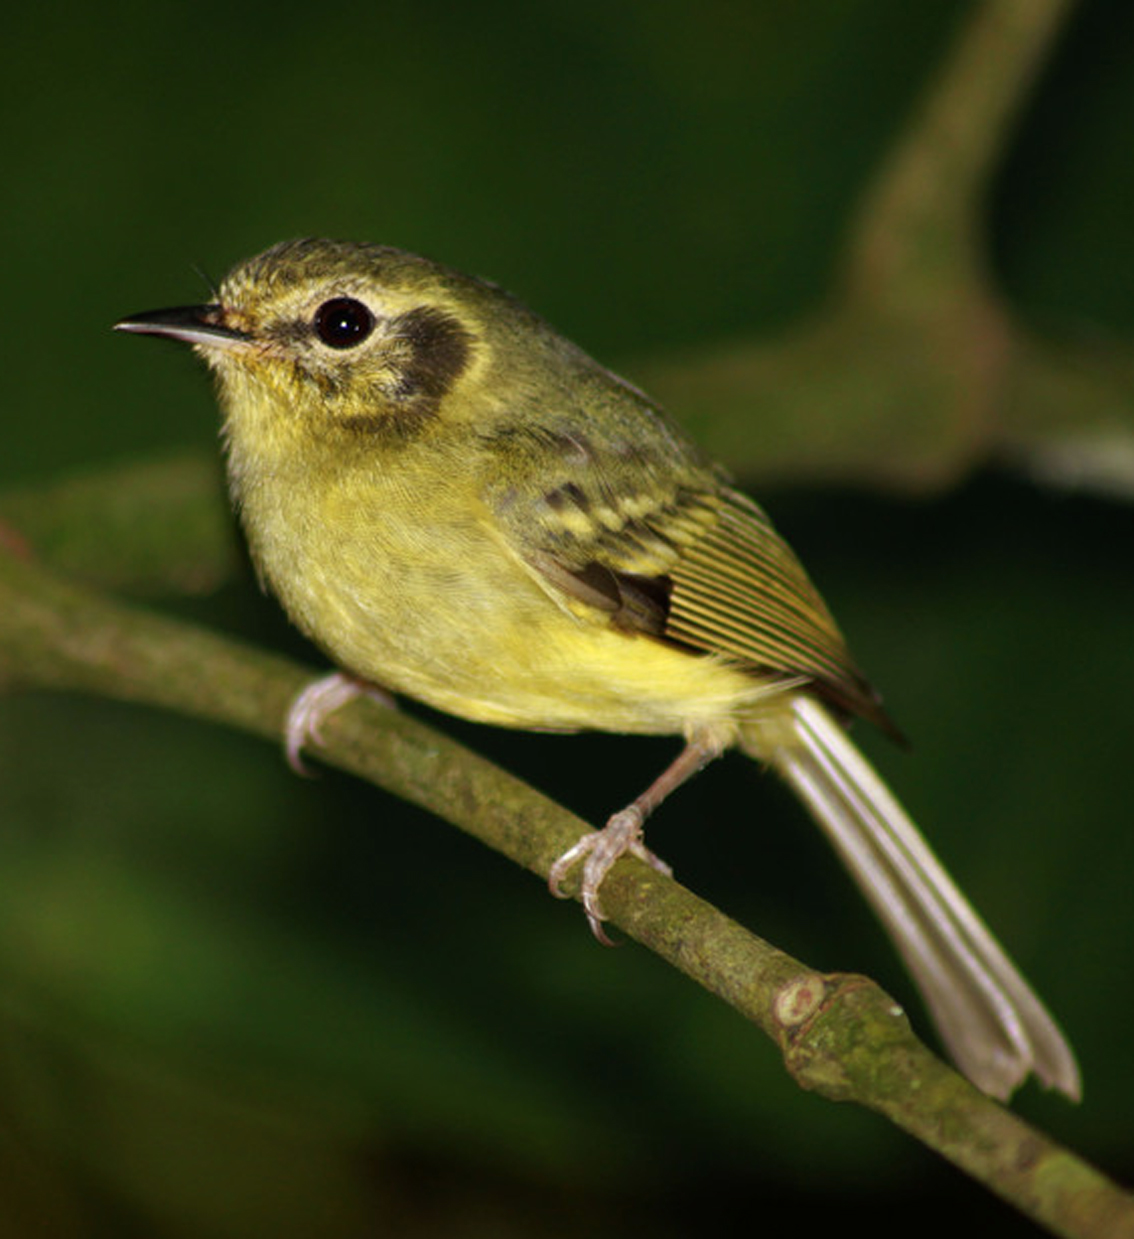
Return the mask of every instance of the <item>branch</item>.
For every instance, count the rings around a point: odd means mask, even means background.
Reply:
[[[219,499],[223,484],[220,463],[215,455],[186,453],[159,459],[118,464],[0,493],[0,545],[18,554],[34,554],[53,567],[84,582],[143,595],[206,595],[234,576],[242,560],[231,517]]]
[[[980,1093],[916,1040],[899,1006],[867,978],[844,974],[821,975],[747,931],[676,883],[637,861],[621,861],[603,887],[603,901],[613,923],[739,1011],[779,1045],[788,1070],[803,1087],[878,1111],[1054,1232],[1074,1236],[1134,1234],[1134,1201],[1089,1166]],[[129,606],[66,581],[30,560],[0,553],[0,683],[14,689],[76,690],[170,709],[279,741],[287,706],[313,674],[290,662],[183,623]],[[544,879],[553,861],[588,828],[584,822],[485,760],[409,716],[364,702],[345,708],[326,721],[324,759],[450,821]]]
[[[871,478],[905,486],[942,485],[989,456],[1009,456],[1055,475],[1094,478],[1099,445],[1119,443],[1134,461],[1134,371],[1117,350],[1094,353],[1034,340],[1011,319],[984,271],[979,200],[1026,92],[1069,7],[1069,0],[988,0],[977,8],[917,116],[865,200],[828,307],[780,342],[746,342],[636,369],[635,374],[693,422],[705,446],[747,474]],[[35,557],[121,590],[199,592],[230,575],[238,554],[216,493],[216,465],[191,458],[78,480],[0,499],[0,616],[0,687],[81,691],[148,703],[278,740],[288,704],[310,673],[285,660],[113,600],[46,571]],[[788,1069],[803,1087],[878,1111],[1055,1233],[1071,1236],[1134,1236],[1134,1201],[1097,1172],[973,1088],[917,1041],[896,1004],[869,980],[841,974],[822,976],[741,928],[682,887],[634,861],[622,861],[603,887],[604,905],[616,925],[737,1009],[779,1045]],[[327,722],[324,759],[440,815],[539,875],[587,826],[522,783],[414,719],[362,702]],[[1134,463],[1114,483],[1134,490]]]
[[[860,203],[835,273],[828,304],[778,339],[749,338],[627,364],[627,373],[681,416],[705,448],[746,478],[854,480],[908,491],[954,485],[978,465],[1001,460],[1048,479],[1096,487],[1114,495],[1134,496],[1134,372],[1127,345],[1040,340],[1016,319],[987,271],[984,213],[986,191],[1041,66],[1073,6],[1073,0],[983,0],[959,31],[956,43]]]

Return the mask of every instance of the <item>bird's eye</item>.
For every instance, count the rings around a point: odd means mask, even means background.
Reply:
[[[363,342],[374,331],[375,317],[366,305],[354,298],[340,297],[329,300],[321,305],[315,313],[313,324],[318,338],[329,347],[337,349],[346,349],[354,347]]]

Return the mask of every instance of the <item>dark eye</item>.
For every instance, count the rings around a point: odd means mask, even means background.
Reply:
[[[351,298],[341,297],[329,300],[321,305],[315,313],[313,324],[318,338],[329,347],[337,349],[347,349],[362,343],[371,333],[375,325],[375,319],[369,308],[361,302]]]

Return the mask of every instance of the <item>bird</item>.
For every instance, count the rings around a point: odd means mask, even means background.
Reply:
[[[404,695],[464,719],[518,729],[681,736],[682,751],[646,790],[558,858],[548,877],[553,893],[580,867],[580,896],[593,932],[606,942],[600,887],[626,853],[670,871],[644,844],[644,821],[670,793],[719,755],[734,747],[782,777],[824,831],[889,932],[957,1066],[984,1092],[1006,1099],[1029,1075],[1077,1100],[1081,1081],[1074,1053],[1055,1021],[848,734],[856,718],[898,735],[876,691],[856,665],[832,614],[800,562],[759,505],[735,487],[646,393],[598,363],[503,288],[393,246],[306,238],[281,243],[234,267],[207,303],[132,314],[115,328],[187,342],[212,370],[218,386],[229,488],[257,573],[296,626],[327,654],[337,670],[300,692],[289,713],[284,737],[290,761],[320,739],[320,721],[362,691]]]

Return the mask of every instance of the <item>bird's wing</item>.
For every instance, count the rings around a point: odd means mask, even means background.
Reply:
[[[536,466],[524,473],[523,454],[512,443],[510,483],[489,497],[495,519],[515,551],[548,590],[618,628],[678,644],[691,650],[722,655],[758,674],[811,682],[817,692],[846,713],[863,715],[892,731],[876,694],[854,664],[833,617],[797,559],[758,505],[735,491],[679,444],[634,436],[621,445],[616,439],[599,444],[580,434],[569,435],[528,426],[521,432],[541,440],[531,447]]]

